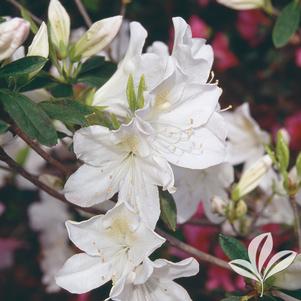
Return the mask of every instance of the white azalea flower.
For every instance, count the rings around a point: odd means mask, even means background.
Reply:
[[[219,215],[214,213],[211,202],[213,196],[218,196],[222,199],[227,199],[226,189],[234,182],[234,171],[232,166],[228,163],[224,163],[222,164],[201,170],[192,170],[173,166],[173,170],[175,175],[175,181],[176,191],[173,196],[177,206],[177,218],[179,223],[185,223],[196,211],[199,203],[203,200],[206,216],[212,221],[218,223],[225,219]]]
[[[301,284],[300,280],[301,274],[301,254],[298,254],[295,259],[294,261],[287,269],[280,273],[275,276],[275,280],[274,284],[275,286],[283,289],[292,290],[297,290],[301,289]]]
[[[151,100],[144,109],[136,111],[136,115],[145,122],[145,130],[148,134],[148,141],[155,151],[159,153],[171,163],[178,166],[194,169],[203,169],[224,162],[226,153],[225,149],[226,127],[224,120],[216,110],[221,90],[215,84],[191,84],[185,80],[185,76],[181,77],[174,72],[154,89],[150,93]]]
[[[240,10],[246,10],[260,8],[264,7],[266,3],[266,0],[217,0],[217,2],[230,8]]]
[[[65,57],[69,41],[70,31],[70,16],[62,5],[59,0],[51,0],[48,9],[48,17],[50,28],[50,37],[52,42],[63,57],[64,55]]]
[[[43,22],[40,27],[33,40],[32,43],[29,47],[27,56],[41,56],[47,58],[48,58],[49,52],[49,47],[48,36],[47,27],[45,23]]]
[[[119,201],[128,203],[137,212],[139,212],[146,222],[152,227],[154,227],[160,215],[160,210],[158,190],[157,186],[163,186],[163,188],[172,191],[174,182],[172,170],[167,161],[153,153],[146,141],[143,133],[139,129],[138,121],[134,119],[127,125],[122,125],[119,130],[111,131],[107,128],[100,126],[93,126],[77,131],[74,136],[74,150],[78,158],[82,160],[84,163],[75,174],[70,176],[65,186],[65,195],[67,199],[74,203],[83,207],[91,206],[105,201],[111,198],[115,193],[119,192]]]
[[[67,261],[58,274],[56,278],[57,284],[67,290],[73,293],[84,293],[96,288],[104,284],[110,280],[113,280],[113,284],[142,262],[156,249],[162,245],[164,239],[142,223],[138,215],[131,211],[123,203],[109,211],[104,215],[95,216],[86,221],[80,222],[74,222],[68,221],[66,224],[71,241],[80,249],[85,252],[73,256]]]
[[[226,120],[228,124],[228,144],[229,162],[235,165],[238,164],[245,163],[247,167],[261,157],[264,153],[264,144],[269,143],[269,136],[266,132],[262,131],[256,121],[251,117],[248,103],[245,103],[240,106],[233,112],[224,112],[223,115]]]
[[[0,24],[0,61],[8,58],[12,56],[15,51],[21,46],[26,39],[29,33],[30,27],[30,23],[20,18],[14,18]]]
[[[138,266],[127,278],[120,281],[113,287],[110,296],[111,299],[117,301],[155,301],[159,300],[170,301],[192,301],[185,289],[174,281],[173,280],[177,278],[193,276],[198,273],[199,269],[198,263],[194,258],[189,258],[177,263],[174,263],[161,259],[152,262],[148,259],[144,261],[142,265]]]
[[[92,24],[88,30],[77,42],[74,46],[74,52],[73,56],[76,57],[83,57],[83,58],[92,56],[96,54],[107,46],[111,42],[118,32],[122,22],[122,16],[116,16],[104,19],[103,19]]]
[[[42,283],[46,286],[46,291],[50,293],[59,291],[60,287],[55,284],[55,276],[68,257],[72,256],[72,252],[68,244],[68,236],[64,226],[65,221],[70,217],[66,205],[44,192],[41,192],[41,203],[34,203],[29,207],[28,212],[31,228],[36,231],[39,231],[39,237],[42,251],[41,264],[40,262],[43,273]]]

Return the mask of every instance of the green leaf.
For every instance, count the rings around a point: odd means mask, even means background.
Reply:
[[[0,134],[1,134],[5,133],[8,129],[9,128],[9,124],[8,124],[2,120],[0,120]]]
[[[82,83],[84,83],[90,86],[98,88],[102,86],[114,73],[116,70],[116,65],[110,62],[106,62],[104,58],[98,56],[94,56],[89,59],[83,64],[80,72],[78,76],[76,81]]]
[[[52,124],[52,122],[44,111],[40,107],[25,96],[8,90],[0,90],[0,99],[4,106],[5,110],[16,123],[27,135],[33,139],[35,139],[42,144],[49,146],[55,145],[57,142],[57,134]]]
[[[248,253],[246,247],[238,240],[232,237],[221,234],[219,236],[219,242],[221,247],[226,255],[232,260],[236,259],[240,259],[249,260],[248,255]]]
[[[280,170],[282,173],[286,171],[288,167],[289,163],[290,154],[288,146],[284,139],[282,134],[281,131],[278,131],[277,135],[276,148],[276,156],[279,163]]]
[[[21,92],[25,92],[30,91],[37,89],[46,88],[48,89],[56,87],[59,83],[60,84],[57,80],[48,73],[44,71],[40,71],[35,77],[34,79],[33,79],[27,84],[20,89]]]
[[[177,211],[175,202],[171,194],[167,191],[160,191],[160,204],[161,214],[160,216],[162,220],[165,224],[170,230],[174,231],[176,230],[177,220]]]
[[[71,97],[73,96],[73,92],[72,85],[63,83],[59,83],[50,87],[49,89],[52,95],[57,98],[67,97]]]
[[[301,289],[297,290],[280,290],[284,293],[288,295],[297,299],[300,299],[301,301]]]
[[[240,301],[242,297],[241,296],[237,296],[231,295],[233,296],[229,296],[221,300],[222,301]]]
[[[40,108],[41,108],[53,119],[59,120],[65,123],[79,125],[83,126],[87,124],[86,116],[94,112],[94,108],[85,105],[77,101],[69,99],[65,99],[63,100],[47,101],[39,103]]]
[[[286,6],[285,7],[280,14],[277,19],[274,27],[272,36],[274,45],[278,48],[282,47],[282,46],[286,45],[290,38],[296,31],[298,29],[300,18],[300,7],[298,3],[295,2],[297,1],[292,1],[291,3]]]
[[[130,110],[133,112],[136,110],[136,105],[137,101],[134,84],[133,76],[130,74],[128,79],[126,91],[127,98]]]
[[[298,176],[301,177],[301,152],[300,152],[297,157],[296,162],[296,167]]]
[[[30,57],[25,57],[6,65],[0,69],[0,78],[17,77],[28,75],[32,73],[40,70],[45,65],[47,61],[48,60],[43,57],[37,56],[28,56]]]
[[[142,75],[139,82],[137,98],[137,104],[138,108],[143,108],[144,106],[144,96],[143,94],[146,89],[146,86],[145,79],[144,75]]]
[[[17,154],[16,157],[16,161],[19,165],[24,166],[24,164],[25,164],[29,154],[30,149],[29,147],[25,147],[21,149],[20,149]]]

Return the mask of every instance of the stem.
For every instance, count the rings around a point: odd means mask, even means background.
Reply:
[[[162,230],[158,228],[155,230],[163,237],[173,246],[200,259],[201,260],[218,266],[226,269],[230,270],[230,267],[227,262],[223,260],[209,254],[203,252],[181,241],[167,233]]]
[[[18,1],[12,0],[8,0],[6,1],[10,3],[19,10],[21,11],[23,8],[24,7],[17,2]],[[42,20],[30,12],[28,10],[28,12],[33,20],[37,22],[39,24],[43,23],[42,22]]]
[[[81,1],[82,0],[74,0],[76,5],[77,5],[77,7],[85,22],[88,28],[92,25],[92,21],[85,8]]]
[[[55,198],[77,209],[93,214],[99,214],[103,213],[96,209],[92,208],[84,208],[74,204],[68,201],[64,196],[64,195],[47,185],[41,181],[35,176],[26,171],[25,169],[18,164],[10,157],[7,154],[3,149],[4,148],[0,147],[0,160],[4,162],[15,172],[19,174],[25,178],[39,188]]]
[[[298,245],[299,251],[300,253],[301,251],[301,229],[300,218],[297,205],[296,199],[295,195],[291,196],[290,195],[290,199],[292,206],[294,214],[295,224],[295,231],[297,238]]]
[[[17,135],[24,141],[37,153],[45,160],[50,164],[56,168],[63,174],[67,176],[72,172],[62,164],[62,163],[55,159],[49,154],[41,148],[39,144],[35,142],[29,137],[20,129],[16,126],[12,125],[14,126],[11,126],[11,130]]]

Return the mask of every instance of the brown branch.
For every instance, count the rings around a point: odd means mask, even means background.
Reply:
[[[45,160],[50,164],[60,171],[63,175],[67,176],[71,174],[73,172],[72,171],[65,167],[62,163],[55,159],[48,153],[41,148],[39,144],[34,141],[24,133],[21,129],[14,125],[12,125],[10,129],[11,129],[11,131],[17,135],[29,146]]]
[[[84,20],[88,28],[92,25],[92,21],[87,12],[84,6],[81,1],[82,0],[74,0],[75,4],[76,4],[78,9]]]
[[[181,241],[167,233],[158,228],[155,230],[159,233],[158,234],[165,238],[171,245],[177,248],[198,258],[203,261],[213,264],[226,269],[230,269],[230,268],[229,264],[225,261],[216,257],[201,251]]]
[[[0,147],[0,160],[4,162],[15,172],[19,174],[25,178],[33,184],[50,195],[59,200],[77,209],[93,214],[100,214],[104,213],[99,210],[92,208],[84,208],[74,204],[68,201],[63,194],[50,187],[41,181],[35,176],[26,171],[23,167],[18,164]]]
[[[23,8],[24,7],[17,2],[18,1],[12,0],[7,0],[7,2],[8,2],[18,9],[19,10],[21,11]],[[43,23],[42,22],[42,20],[30,12],[28,11],[32,19],[38,23],[39,24]]]
[[[294,214],[295,222],[295,231],[297,239],[299,252],[301,252],[301,230],[300,217],[298,207],[296,201],[296,197],[294,196],[290,196],[290,202],[291,202]]]
[[[205,226],[216,227],[220,227],[220,225],[219,224],[215,224],[206,219],[198,218],[191,218],[191,219],[184,223],[184,225],[194,225]]]

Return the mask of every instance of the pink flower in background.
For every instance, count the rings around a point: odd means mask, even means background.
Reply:
[[[0,238],[0,270],[3,269],[8,268],[13,265],[14,260],[13,253],[17,250],[25,246],[23,242],[13,238]]]
[[[258,10],[245,10],[238,12],[238,17],[236,25],[237,29],[240,34],[242,38],[246,40],[250,46],[255,47],[263,41],[264,37],[264,32],[262,29],[270,24],[270,20],[262,11]]]
[[[226,70],[236,66],[240,63],[234,53],[230,51],[228,37],[223,33],[222,32],[218,32],[212,42],[212,46],[214,50],[215,58],[215,65],[218,70],[222,71],[226,71]]]
[[[197,0],[198,4],[203,7],[206,7],[209,3],[210,0]]]
[[[287,130],[290,136],[290,146],[292,150],[299,151],[301,150],[301,111],[297,112],[297,113],[286,118],[284,124],[285,129]]]
[[[5,205],[1,202],[0,203],[0,216],[4,213],[5,209]]]
[[[297,66],[301,68],[301,47],[297,48],[297,49],[295,53],[295,62]]]
[[[208,39],[210,35],[210,29],[206,23],[199,17],[195,15],[192,15],[189,20],[189,24],[191,27],[192,32],[192,36],[195,38],[203,38]]]
[[[90,293],[83,293],[85,294],[76,295],[73,300],[74,301],[88,301],[90,298]]]

